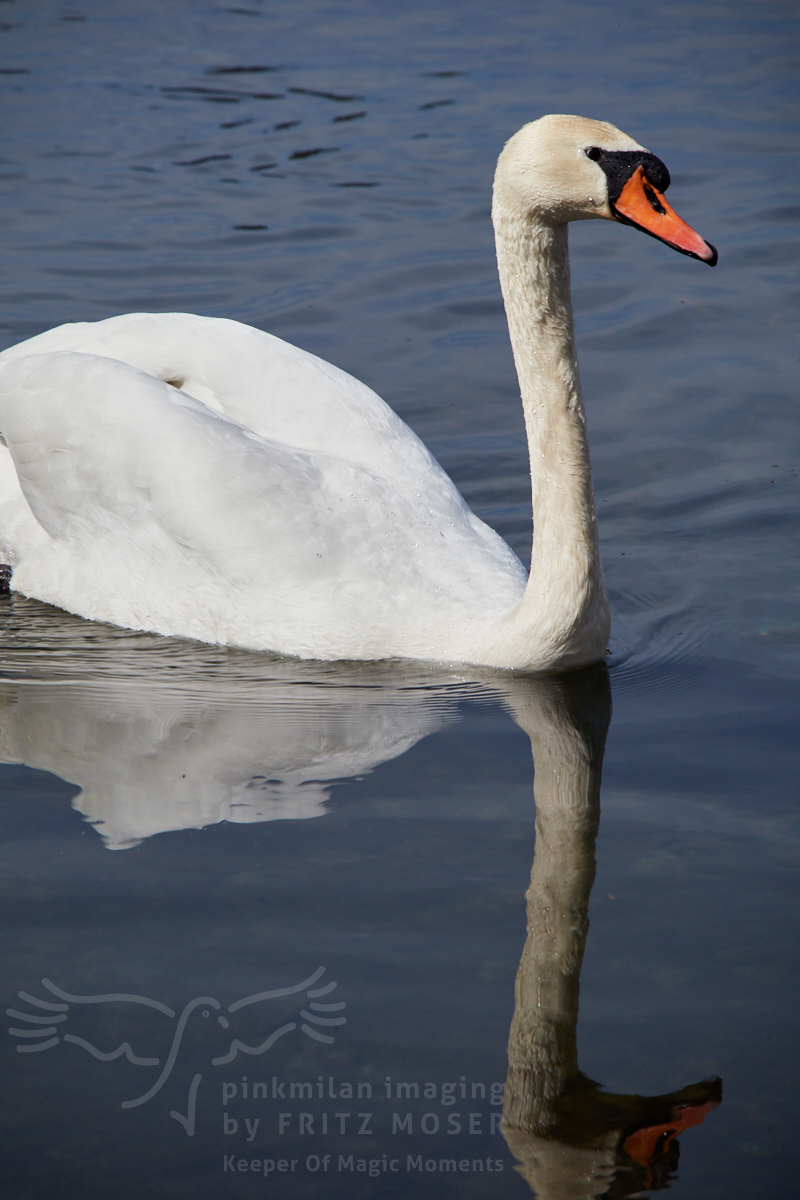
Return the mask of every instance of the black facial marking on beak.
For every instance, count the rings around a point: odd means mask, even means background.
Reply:
[[[642,150],[622,151],[604,150],[598,147],[590,147],[585,150],[586,155],[603,169],[608,181],[608,197],[612,207],[619,196],[625,184],[639,165],[643,167],[645,175],[652,186],[659,192],[664,193],[670,185],[670,175],[664,163],[652,153]]]
[[[662,215],[666,215],[666,210],[659,200],[655,191],[645,182],[643,188],[646,197],[654,211]]]

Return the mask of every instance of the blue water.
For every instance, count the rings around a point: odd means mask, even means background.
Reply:
[[[61,323],[147,309],[229,316],[274,332],[360,376],[386,398],[431,447],[474,508],[525,558],[530,550],[529,481],[521,414],[494,262],[489,206],[493,161],[520,124],[550,110],[612,120],[668,163],[674,207],[721,251],[714,273],[627,228],[589,221],[571,229],[573,290],[605,567],[615,617],[608,667],[549,681],[404,664],[304,664],[98,627],[18,596],[0,601],[0,730],[5,1000],[16,1035],[4,1034],[3,1163],[8,1196],[108,1197],[592,1196],[767,1197],[792,1194],[798,1053],[797,532],[797,16],[793,4],[522,3],[296,3],[4,2],[0,8],[0,80],[4,93],[0,274],[2,347]]]

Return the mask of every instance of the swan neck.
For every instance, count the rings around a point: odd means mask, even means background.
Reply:
[[[598,533],[585,417],[575,345],[570,286],[567,225],[550,222],[515,207],[496,185],[493,211],[499,271],[525,419],[530,458],[534,528],[530,577],[520,609],[520,619],[548,640],[549,650],[558,665],[569,666],[596,660],[604,655],[610,626],[608,603],[600,565]]]

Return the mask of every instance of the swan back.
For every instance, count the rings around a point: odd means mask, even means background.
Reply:
[[[272,335],[232,320],[179,313],[151,314],[137,312],[95,322],[72,323],[49,330],[0,354],[0,366],[14,358],[64,351],[94,355],[130,365],[154,379],[173,384],[179,390],[260,435],[301,449],[341,456],[354,463],[389,475],[415,472],[419,478],[433,474],[451,482],[422,442],[374,391],[343,370]]]
[[[185,392],[121,360],[52,348],[47,354],[7,356],[1,370],[0,422],[28,508],[46,537],[23,556],[14,573],[14,588],[83,615],[128,627],[316,658],[412,657],[466,659],[470,642],[522,596],[526,573],[502,540],[470,512],[454,485],[408,428],[381,402],[351,454],[342,433],[367,390],[342,372],[325,373],[301,354],[294,379],[323,378],[316,429],[301,407],[291,409],[286,374],[269,389],[264,407],[235,379],[242,362],[232,358],[229,408],[280,434],[266,437]],[[236,325],[253,359],[252,342],[266,338],[265,357],[276,340]],[[208,386],[221,365],[210,352],[197,371]],[[319,431],[327,421],[333,452]],[[290,360],[294,348],[278,343]]]

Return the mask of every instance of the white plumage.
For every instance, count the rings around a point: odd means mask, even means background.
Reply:
[[[604,652],[609,611],[600,572],[589,467],[572,334],[565,222],[577,216],[609,216],[603,171],[582,152],[584,145],[637,146],[613,127],[575,118],[543,118],[512,138],[497,167],[494,214],[500,270],[526,414],[533,470],[536,529],[531,581],[505,542],[474,515],[420,440],[374,392],[344,372],[281,340],[233,321],[176,314],[137,314],[54,329],[0,354],[0,428],[8,449],[0,449],[0,556],[14,567],[12,588],[85,617],[131,628],[312,658],[372,659],[395,656],[539,668],[591,661]],[[553,193],[560,207],[557,222],[549,211]]]
[[[6,546],[17,559],[14,588],[96,620],[168,634],[319,658],[433,657],[434,625],[481,619],[514,603],[524,592],[525,573],[504,542],[470,512],[457,490],[417,437],[375,393],[349,375],[278,339],[235,322],[180,314],[136,315],[52,330],[3,356],[3,426],[25,499],[17,498],[27,554]],[[180,392],[163,380],[182,381]]]

